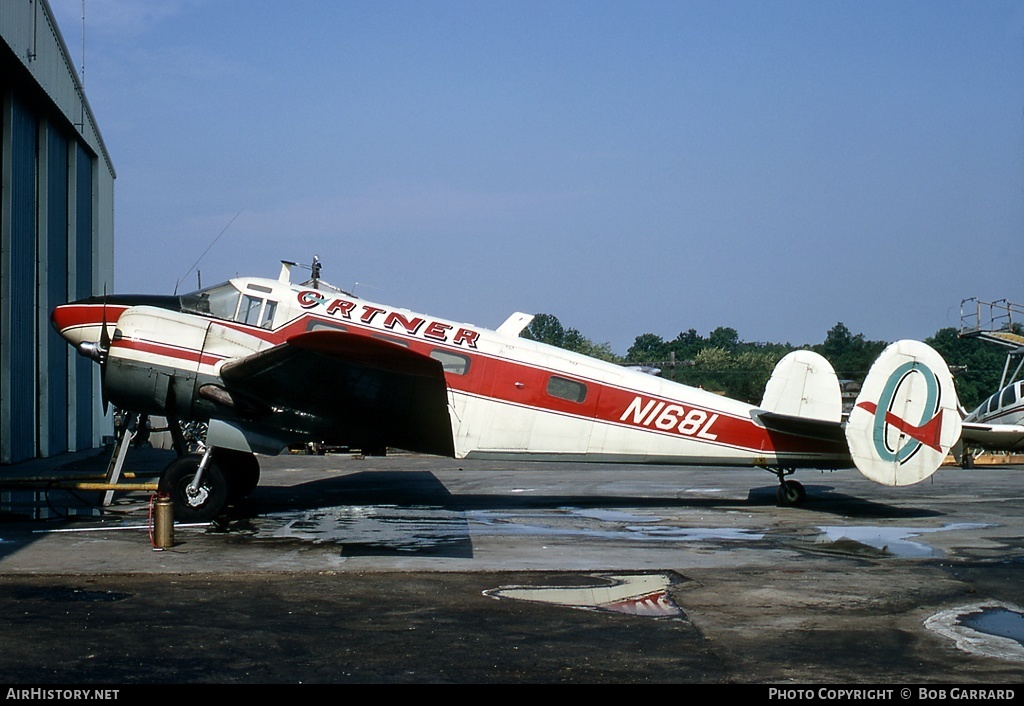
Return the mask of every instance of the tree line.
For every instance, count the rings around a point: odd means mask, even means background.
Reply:
[[[700,387],[754,404],[760,402],[766,384],[777,362],[789,352],[802,348],[814,351],[824,356],[833,366],[839,379],[861,384],[875,359],[889,342],[867,340],[863,334],[854,334],[841,321],[832,327],[820,344],[797,346],[786,343],[744,342],[734,328],[718,326],[705,337],[692,328],[669,340],[651,332],[639,335],[623,357],[615,354],[608,343],[595,343],[573,328],[565,328],[553,314],[537,314],[521,335],[526,338],[622,365],[649,366],[660,369],[662,377],[695,387]],[[953,374],[960,402],[969,411],[995,391],[999,384],[1006,358],[1006,348],[975,338],[961,338],[953,327],[941,329],[925,340],[945,359]]]

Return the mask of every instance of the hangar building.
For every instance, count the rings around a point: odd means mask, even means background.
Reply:
[[[47,0],[1,0],[0,13],[0,236],[0,463],[7,464],[98,446],[111,426],[101,407],[98,366],[73,351],[51,328],[48,314],[57,304],[113,290],[113,190],[116,174],[65,43]]]

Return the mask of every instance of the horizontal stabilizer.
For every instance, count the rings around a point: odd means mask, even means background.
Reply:
[[[890,345],[872,365],[846,426],[846,435],[851,455],[858,469],[867,477],[884,485],[901,486],[916,483],[932,475],[945,459],[950,449],[960,439],[961,427],[958,401],[950,372],[943,358],[930,347],[918,341],[903,340]]]
[[[758,419],[769,431],[782,433],[791,436],[796,436],[820,441],[841,443],[845,441],[844,430],[840,421],[835,422],[780,414],[772,412],[759,412]]]

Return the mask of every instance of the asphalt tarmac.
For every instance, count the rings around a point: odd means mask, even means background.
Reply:
[[[617,465],[475,462],[407,455],[370,458],[341,455],[263,457],[261,485],[218,523],[175,527],[172,546],[155,549],[148,492],[121,494],[99,515],[29,521],[12,510],[0,516],[0,684],[65,685],[377,683],[622,684],[896,685],[938,685],[1024,688],[1024,467],[943,468],[918,486],[886,489],[851,471],[797,473],[809,494],[802,508],[777,507],[774,476],[755,469],[661,468]],[[47,512],[86,511],[99,494],[52,492]],[[129,455],[129,470],[152,473],[171,459],[169,452],[138,450]],[[106,465],[106,457],[88,453],[57,472]]]

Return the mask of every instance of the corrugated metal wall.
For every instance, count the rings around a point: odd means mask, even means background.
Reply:
[[[12,105],[11,117],[10,174],[10,213],[9,286],[5,293],[9,297],[10,393],[10,406],[13,412],[10,422],[10,452],[12,459],[23,460],[35,456],[36,422],[35,385],[35,271],[36,249],[36,165],[38,126],[36,118],[23,103],[15,98]]]
[[[75,300],[87,297],[94,293],[93,280],[92,196],[92,160],[79,144],[75,164],[76,177],[75,182]],[[96,399],[93,394],[93,379],[98,367],[90,360],[77,355],[75,364],[77,389],[76,402],[76,442],[78,448],[87,448],[92,444],[93,430],[92,422]]]
[[[47,228],[46,257],[41,262],[46,284],[46,309],[70,300],[68,288],[68,202],[69,198],[68,177],[69,162],[68,155],[69,144],[67,138],[53,126],[47,131]],[[47,337],[45,349],[45,393],[40,395],[40,403],[48,408],[47,449],[68,449],[68,352],[68,346],[50,325],[41,334]]]
[[[113,290],[113,185],[115,174],[47,0],[0,0],[0,223],[0,464],[95,447],[112,428],[110,417],[102,415],[98,368],[91,361],[76,355],[48,324],[53,305]]]

